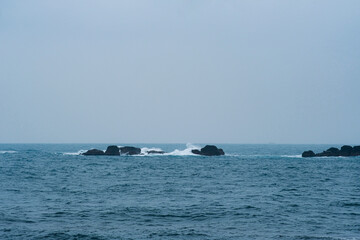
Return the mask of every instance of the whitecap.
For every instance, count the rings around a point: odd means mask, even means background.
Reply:
[[[5,151],[0,151],[0,154],[10,154],[18,152],[16,151],[9,150]]]
[[[200,149],[201,148],[197,146],[190,143],[187,143],[186,145],[186,149],[182,150],[175,149],[175,150],[169,153],[165,153],[164,155],[171,156],[187,156],[192,155],[190,156],[194,155],[199,156],[193,153],[192,154],[192,150],[196,149]]]
[[[139,154],[144,155],[162,155],[164,154],[160,154],[154,153],[150,154],[147,152],[152,151],[162,152],[164,151],[160,148],[152,148],[145,147],[141,148],[141,153]]]
[[[66,152],[62,154],[64,155],[81,155],[87,151],[88,150],[80,150],[77,152]]]
[[[281,157],[294,158],[302,158],[302,155],[300,154],[298,155],[281,155]]]

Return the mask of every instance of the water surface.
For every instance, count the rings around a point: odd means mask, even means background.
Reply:
[[[24,144],[0,144],[0,239],[290,239],[360,239],[360,157],[314,158],[304,159],[299,156],[303,151],[311,149],[317,152],[327,149],[329,145],[218,145],[228,154],[218,157],[207,157],[190,155],[186,145],[139,144],[134,146],[153,148],[160,148],[172,154],[162,156],[83,156],[76,154],[81,150],[95,148],[106,149],[106,144],[50,144],[46,145]]]

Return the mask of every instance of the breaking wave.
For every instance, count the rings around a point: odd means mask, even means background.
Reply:
[[[199,156],[197,155],[192,153],[192,150],[196,149],[200,149],[201,147],[194,145],[190,143],[189,143],[187,144],[186,145],[186,149],[182,150],[175,149],[175,150],[169,153],[165,153],[164,155],[171,156],[186,156],[190,155]]]
[[[81,155],[87,151],[88,150],[80,150],[77,152],[66,152],[62,154],[65,155],[70,155],[75,156],[73,155],[77,156],[75,155]]]
[[[302,158],[302,155],[300,154],[298,155],[283,155],[280,157],[294,158]]]
[[[150,148],[145,147],[141,148],[141,153],[139,154],[144,155],[151,155],[147,152],[153,151],[160,152],[164,151],[160,148]],[[153,155],[162,155],[164,154],[159,154],[153,153],[155,154],[150,154]]]

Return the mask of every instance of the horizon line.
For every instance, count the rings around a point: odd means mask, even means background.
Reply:
[[[339,143],[274,143],[270,142],[266,143],[248,143],[220,142],[172,142],[168,143],[160,142],[120,142],[113,143],[107,142],[0,142],[0,144],[44,144],[42,145],[49,144],[101,144],[152,144],[174,144],[172,145],[179,144],[213,144],[234,145],[357,145],[352,143],[353,144],[347,143],[349,144]]]

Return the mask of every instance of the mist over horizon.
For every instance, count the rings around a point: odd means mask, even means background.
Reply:
[[[354,1],[272,1],[88,1],[6,1],[0,1],[0,143],[223,143],[254,144],[340,144],[360,145],[360,128],[356,127],[360,120],[360,92],[360,1]]]

